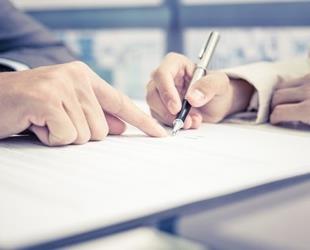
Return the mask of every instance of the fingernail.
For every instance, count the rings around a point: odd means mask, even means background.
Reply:
[[[200,102],[199,103],[204,101],[205,100],[205,96],[204,93],[197,89],[196,89],[190,92],[190,94],[191,98],[195,100],[196,102]]]

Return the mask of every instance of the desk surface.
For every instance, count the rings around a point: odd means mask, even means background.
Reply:
[[[73,246],[68,249],[72,250],[137,250],[158,250],[156,249],[165,250],[208,250],[208,248],[202,245],[192,241],[182,238],[164,233],[152,228],[142,227],[142,228],[131,230],[127,232],[120,233],[107,237],[88,242],[83,243],[79,245]]]
[[[177,222],[178,235],[212,246],[216,249],[309,249],[310,245],[310,240],[309,236],[310,228],[310,178],[308,181],[279,189],[255,195],[246,199],[237,201],[223,206],[217,209],[205,211],[191,216],[185,216]]]

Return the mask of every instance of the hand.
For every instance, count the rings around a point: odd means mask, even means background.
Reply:
[[[65,64],[43,67],[27,71],[2,73],[0,75],[0,138],[4,138],[21,132],[28,129],[35,133],[42,143],[52,146],[71,144],[82,144],[92,140],[103,140],[108,134],[120,134],[124,132],[125,128],[125,124],[123,120],[139,128],[149,135],[154,136],[165,136],[166,132],[157,122],[138,109],[130,100],[130,99],[113,88],[93,72],[88,66],[81,62],[73,62]]]
[[[270,122],[273,124],[277,124],[285,122],[300,122],[305,124],[310,125],[310,73],[304,77],[301,78],[279,83],[273,95],[272,102],[272,112],[270,118]]]
[[[233,113],[242,111],[247,107],[253,91],[253,87],[245,81],[230,79],[225,73],[219,72],[210,72],[204,77],[192,85],[186,93],[195,65],[187,58],[181,54],[170,53],[165,58],[157,70],[153,73],[152,78],[148,85],[147,92],[147,101],[150,107],[151,112],[154,117],[165,124],[171,126],[177,114],[181,108],[181,100],[185,97],[193,107],[184,124],[184,129],[194,128],[198,128],[202,122],[216,123],[221,121],[227,116]]]

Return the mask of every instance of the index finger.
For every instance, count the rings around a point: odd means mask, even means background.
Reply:
[[[94,74],[93,79],[95,86],[94,91],[99,102],[103,110],[108,112],[113,115],[118,117],[132,125],[138,128],[147,134],[151,136],[158,137],[163,137],[167,135],[167,133],[165,129],[157,123],[157,121],[142,111],[125,95],[115,89],[104,81],[98,76]]]
[[[180,111],[181,107],[180,93],[178,92],[178,88],[181,89],[185,87],[185,78],[192,74],[194,68],[194,64],[188,59],[184,56],[179,54],[173,53],[169,53],[158,68],[153,74],[152,77],[161,99],[164,104],[167,108],[171,114],[176,114]]]

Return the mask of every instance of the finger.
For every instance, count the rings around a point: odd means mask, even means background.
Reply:
[[[285,88],[276,90],[273,95],[272,100],[272,109],[277,106],[283,104],[297,103],[302,101],[305,99],[305,95],[304,91],[300,88],[298,87],[294,87],[296,88]]]
[[[159,95],[158,91],[155,87],[153,88],[150,86],[148,89],[148,91],[146,99],[151,111],[158,114],[157,117],[158,118],[160,119],[158,120],[166,125],[171,126],[175,118],[175,115],[172,115],[165,106],[162,102],[162,101]]]
[[[188,115],[184,122],[183,129],[188,130],[186,129],[194,128],[194,129],[199,127],[200,126],[202,122],[202,118],[201,115],[194,114],[192,115]],[[168,122],[167,120],[166,122],[167,118],[164,118],[159,114],[154,111],[151,111],[152,116],[159,121],[166,125],[172,128],[173,122],[175,119],[175,117],[171,117]]]
[[[43,144],[48,145],[49,145],[49,131],[47,127],[43,126],[41,126],[31,125],[29,128],[30,131],[34,133]]]
[[[170,73],[159,69],[153,77],[155,82],[156,82],[156,86],[162,101],[167,108],[171,114],[176,114],[180,111],[181,107],[181,103],[180,96],[174,82],[174,79]]]
[[[285,81],[283,80],[281,81],[277,84],[275,89],[277,90],[278,89],[289,88],[293,88],[303,85],[308,78],[309,81],[309,76],[307,76],[300,78],[296,78],[289,80]]]
[[[95,90],[95,93],[100,104],[103,109],[104,110],[113,115],[120,118],[124,121],[127,122],[140,129],[147,134],[151,136],[160,137],[166,136],[167,134],[166,130],[162,127],[153,119],[149,116],[140,110],[129,98],[118,91],[106,83],[101,80],[97,75],[93,80],[97,82]]]
[[[163,113],[157,113],[156,111],[152,110],[150,110],[151,114],[156,120],[165,125],[171,127],[173,123],[174,119],[175,121],[175,116],[172,115],[167,112]]]
[[[158,91],[150,85],[148,88],[147,100],[153,115],[155,112],[156,116],[157,117],[154,117],[164,124],[168,126],[172,126],[173,122],[174,121],[176,117],[175,115],[171,115],[169,111],[167,109],[162,102],[162,100],[160,99]],[[184,128],[186,129],[193,128],[198,128],[202,122],[202,118],[198,111],[195,111],[192,109],[189,115],[190,116],[189,118],[185,120]],[[194,121],[193,119],[194,116]]]
[[[203,118],[199,111],[197,110],[192,109],[190,113],[191,118],[192,120],[192,124],[191,128],[196,129],[200,127],[202,123]]]
[[[271,114],[270,118],[270,122],[273,124],[278,124],[284,122],[297,122],[302,121],[302,104],[300,103],[296,104],[287,104],[276,106]]]
[[[215,124],[220,122],[226,117],[221,116],[209,115],[211,114],[204,113],[203,116],[203,122],[208,123],[209,123]]]
[[[80,103],[82,103],[82,109],[84,113],[88,126],[90,133],[90,140],[95,141],[103,140],[107,135],[109,132],[109,127],[106,118],[106,116],[103,111],[97,99],[95,94],[92,89],[93,88],[88,89],[82,93],[80,93]]]
[[[152,116],[153,117],[163,125],[167,126],[172,127],[172,122],[170,123],[165,124],[167,123],[165,123],[163,118],[157,113],[154,111],[150,110],[150,112]]]
[[[184,83],[184,77],[190,73],[191,74],[194,67],[193,63],[185,57],[174,53],[171,53],[166,56],[164,60],[158,69],[153,73],[153,79],[162,101],[167,108],[171,114],[176,114],[180,111],[181,107],[180,93],[179,93],[176,85],[179,81],[183,85]],[[184,86],[177,86],[180,90]]]
[[[192,120],[190,116],[188,116],[184,122],[183,129],[186,129],[184,130],[191,128],[192,124]],[[158,120],[160,121],[164,120],[161,116],[161,115],[155,112],[156,111],[151,111],[153,117]],[[172,119],[171,122],[167,123],[163,122],[162,123],[170,127],[172,127],[174,119]]]
[[[192,120],[191,116],[188,115],[185,120],[184,123],[183,129],[186,130],[191,128],[192,124]]]
[[[209,74],[199,80],[191,86],[190,87],[185,97],[193,107],[200,107],[205,105],[217,95],[222,94],[227,88],[229,81],[229,79],[223,74]]]
[[[105,114],[109,129],[109,134],[114,135],[121,135],[126,129],[126,124],[122,121],[116,117],[107,113]]]
[[[74,144],[84,144],[90,140],[91,136],[91,134],[86,117],[80,103],[75,95],[71,95],[71,98],[66,100],[63,104],[65,110],[72,122],[76,129],[77,133],[77,137],[75,141],[74,140]],[[89,113],[88,114],[90,117]]]
[[[61,106],[57,111],[50,114],[46,117],[46,123],[45,121],[46,126],[39,126],[33,125],[29,128],[39,139],[43,144],[50,146],[58,146],[67,145],[72,143],[76,140],[77,136],[77,132],[75,127],[65,111]]]

